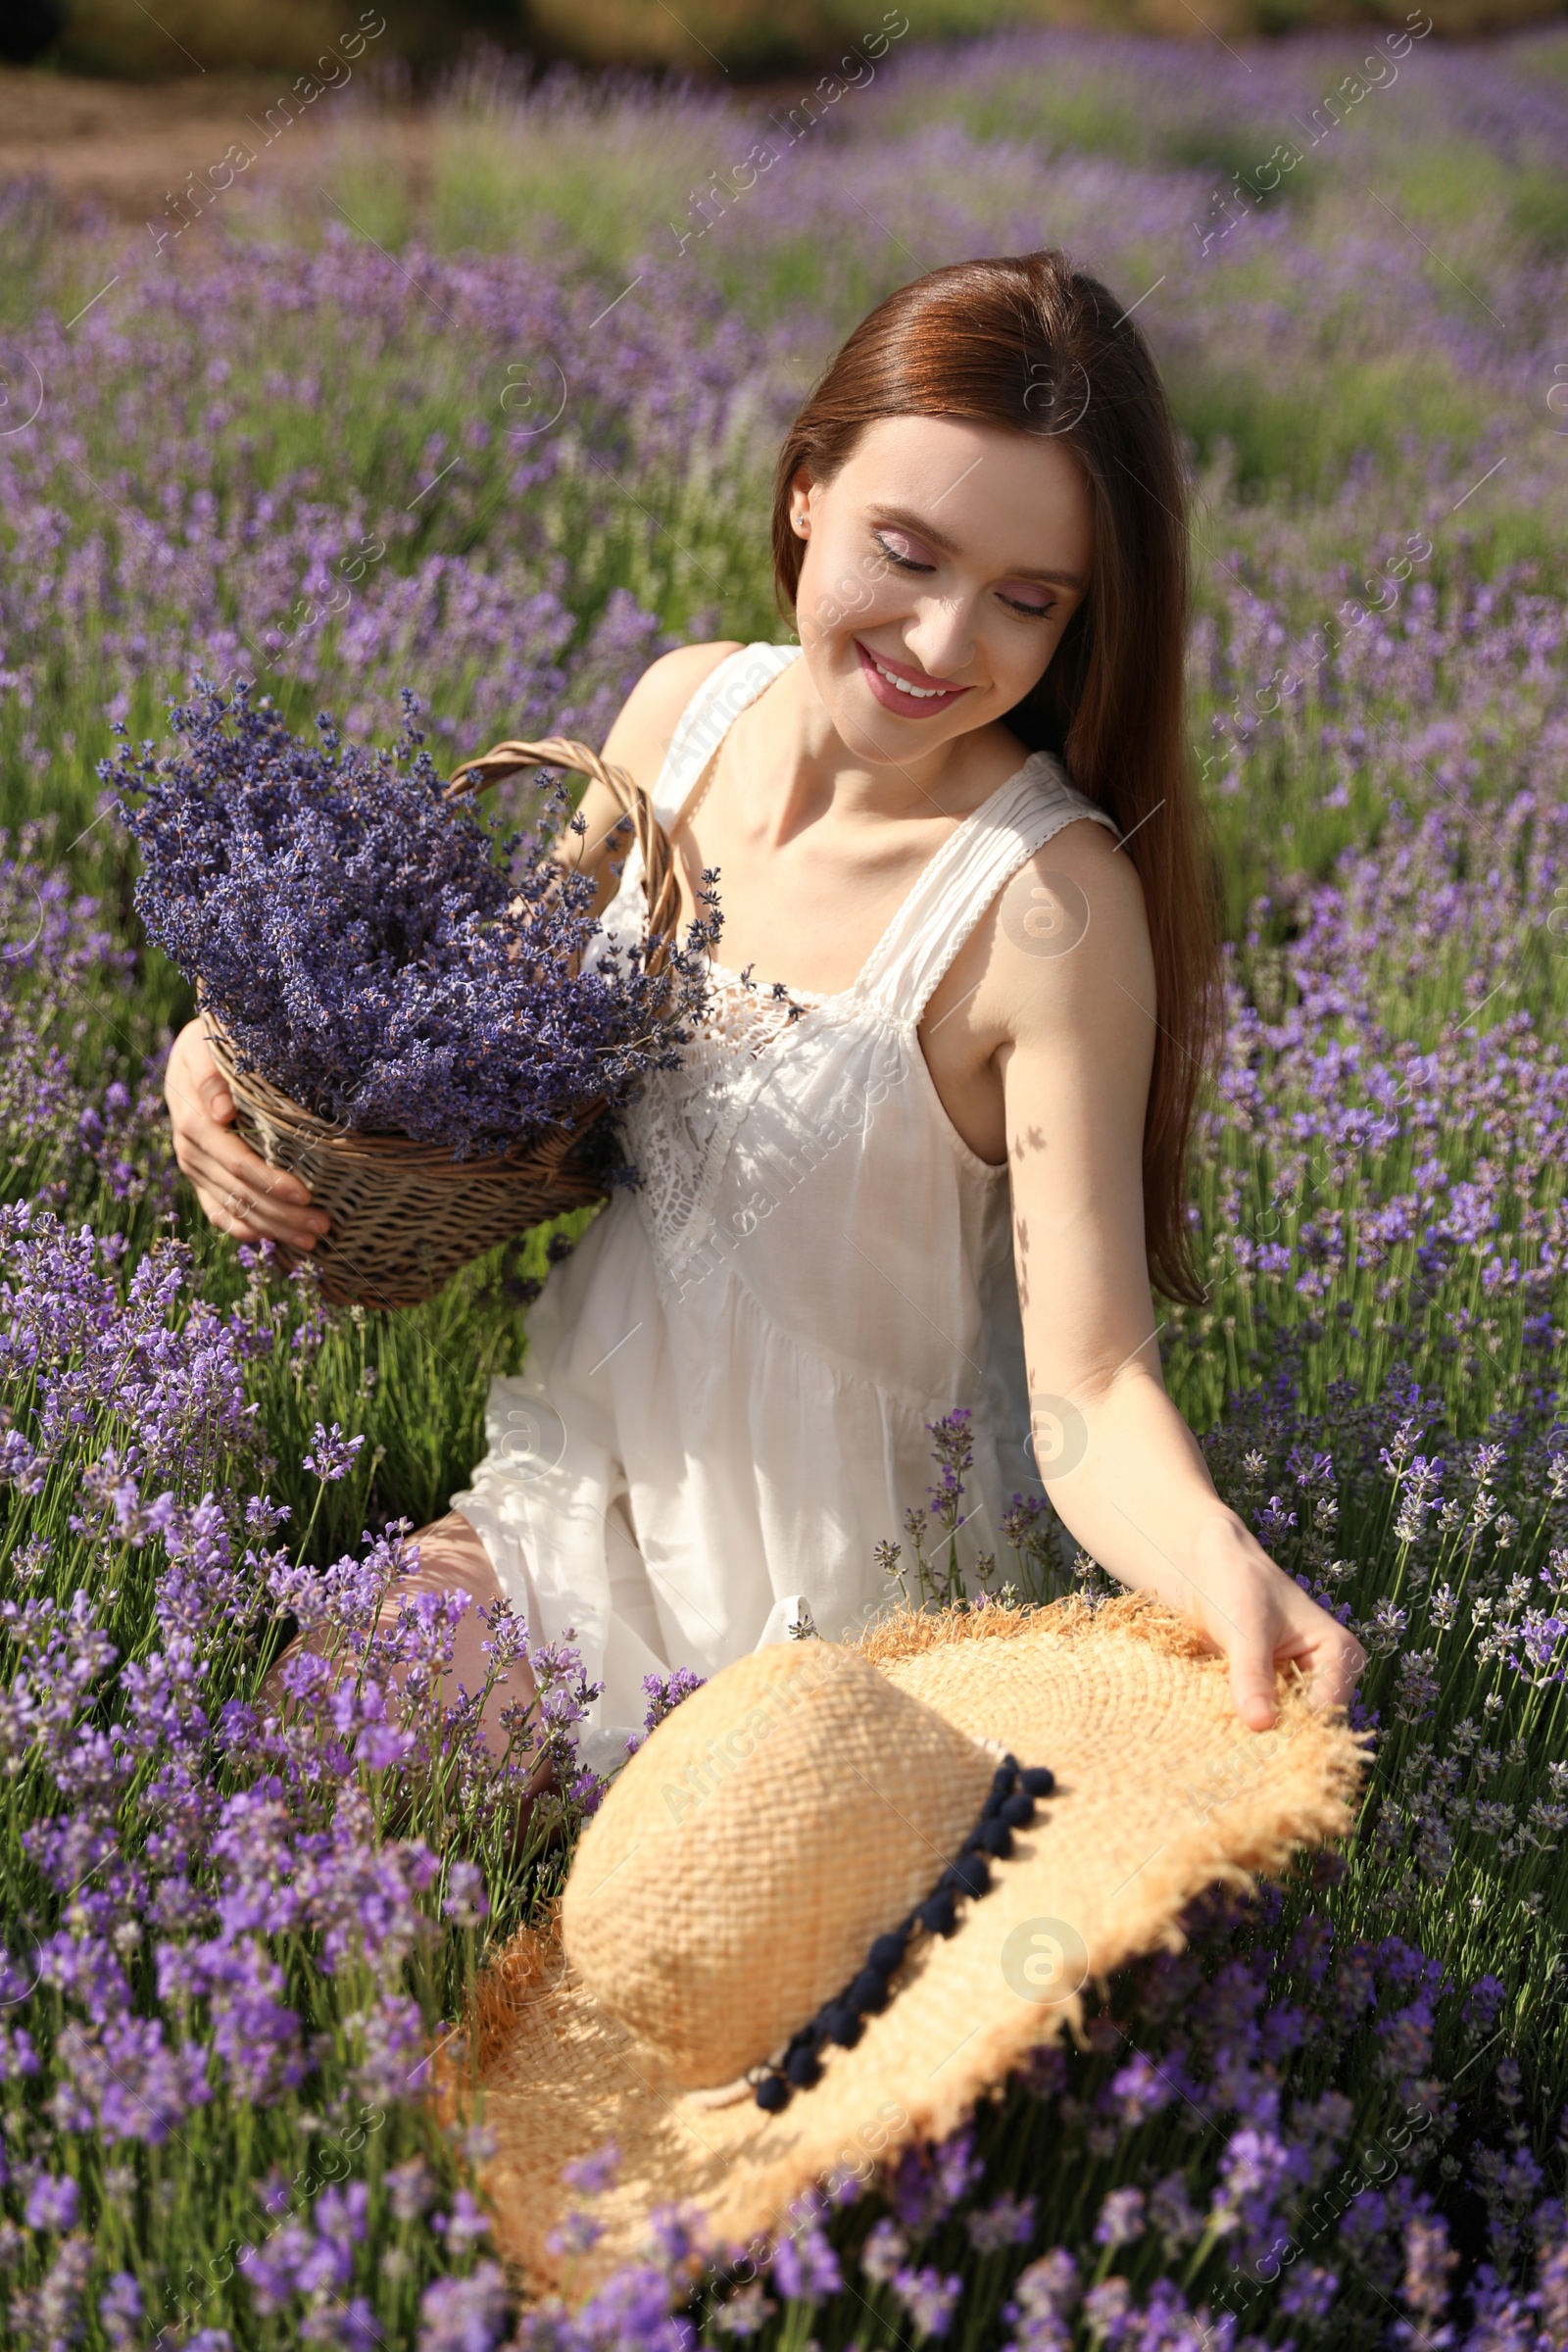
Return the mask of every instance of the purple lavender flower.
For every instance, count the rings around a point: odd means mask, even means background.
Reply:
[[[1004,2309],[1004,2320],[1017,2331],[1007,2352],[1068,2352],[1072,2342],[1071,2315],[1081,2294],[1077,2262],[1070,2252],[1058,2246],[1026,2268],[1014,2282],[1012,2296]]]
[[[1568,2341],[1568,2216],[1562,2199],[1546,2199],[1538,2207],[1534,2218],[1538,2268],[1537,2289],[1542,2324],[1554,2350]]]
[[[102,768],[146,860],[136,903],[154,940],[204,992],[242,1062],[322,1118],[356,1129],[449,1145],[458,1158],[525,1142],[595,1102],[623,1100],[649,1070],[673,1066],[706,984],[697,935],[657,977],[636,955],[601,943],[588,876],[564,869],[550,853],[553,831],[506,844],[505,859],[469,810],[447,800],[407,698],[405,731],[393,753],[346,746],[329,717],[318,718],[319,749],[292,737],[271,702],[239,683],[231,699],[198,679],[191,705],[171,707],[178,752],[159,762],[149,746]]]
[[[1201,2233],[1202,2216],[1192,2203],[1184,2176],[1179,2172],[1171,2172],[1160,2180],[1150,2195],[1149,2212],[1152,2226],[1160,2232],[1168,2247],[1178,2249],[1192,2242]]]
[[[494,2352],[509,2330],[512,2308],[500,2265],[486,2260],[466,2276],[439,2278],[425,2288],[421,2300],[416,2352]]]
[[[1317,2321],[1325,2320],[1333,2308],[1341,2285],[1340,2274],[1320,2263],[1301,2261],[1293,2266],[1280,2285],[1279,2308],[1286,2316]]]
[[[79,2194],[76,2181],[71,2176],[56,2177],[42,2173],[34,2181],[28,2193],[24,2210],[24,2217],[28,2227],[35,2230],[63,2234],[74,2229],[77,2219]]]
[[[450,2214],[438,2214],[432,2217],[431,2227],[437,2234],[444,2236],[452,2250],[460,2253],[489,2233],[492,2227],[491,2217],[483,2211],[467,2188],[460,2187],[456,2192]]]
[[[609,2140],[586,2156],[572,2160],[563,2167],[562,2178],[566,2184],[587,2195],[599,2195],[612,2185],[617,2177],[620,2161],[619,2150],[613,2140]]]
[[[590,2348],[601,2343],[638,2345],[650,2352],[694,2352],[694,2332],[689,2320],[672,2312],[671,2305],[679,2289],[673,2285],[667,2267],[651,2265],[630,2265],[620,2270],[584,2304],[578,2318],[579,2341]]]
[[[99,2317],[114,2352],[128,2352],[135,2341],[135,2331],[144,2318],[144,2305],[137,2281],[130,2273],[120,2271],[113,2274],[98,2300]]]
[[[896,2272],[891,2282],[893,2294],[906,2312],[917,2339],[944,2337],[948,2333],[962,2291],[962,2278],[956,2274],[942,2274],[935,2266],[927,2265],[915,2269],[906,2265]]]
[[[875,2283],[888,2283],[905,2261],[908,2251],[907,2240],[895,2223],[885,2216],[874,2223],[862,2246],[859,2257],[859,2267],[863,2275]]]
[[[645,1722],[645,1732],[650,1733],[687,1697],[703,1686],[705,1678],[681,1666],[666,1677],[652,1675],[644,1677],[643,1686],[650,1697]]]
[[[788,2300],[813,2302],[837,2293],[843,2282],[838,2259],[819,2223],[813,2222],[805,2230],[780,2238],[774,2250],[773,2277],[781,2295]]]
[[[443,1913],[462,1928],[476,1929],[489,1914],[490,1906],[484,1884],[483,1874],[477,1864],[461,1859],[449,1865],[446,1876],[446,1889],[442,1903]]]
[[[1143,2233],[1145,2227],[1146,2198],[1143,2189],[1130,2186],[1111,2190],[1103,2200],[1094,2232],[1095,2242],[1112,2249],[1134,2241]]]
[[[598,2218],[583,2210],[572,2210],[547,2233],[546,2243],[549,2250],[556,2255],[570,2256],[589,2252],[604,2234],[605,2225]]]
[[[399,2222],[407,2224],[418,2221],[432,2202],[436,2185],[434,2177],[421,2157],[415,2157],[387,2171],[386,2181],[394,2216]]]
[[[976,2155],[973,2125],[964,2125],[940,2143],[913,2143],[902,2152],[890,2178],[889,2200],[902,2228],[915,2240],[933,2230],[970,2192],[984,2175],[984,2162]]]
[[[721,2334],[732,2335],[743,2341],[760,2332],[777,2308],[760,2279],[738,2288],[714,2308],[711,2314],[711,2324]]]
[[[1461,2012],[1463,2022],[1478,2034],[1484,2035],[1491,2032],[1501,2004],[1506,1996],[1506,1989],[1500,1980],[1490,1974],[1482,1974],[1471,1985]]]
[[[963,1495],[963,1474],[973,1463],[973,1441],[968,1408],[960,1408],[926,1426],[935,1442],[933,1451],[942,1473],[937,1485],[928,1490],[934,1514],[941,1526],[950,1527],[956,1518]]]
[[[347,1475],[365,1443],[363,1434],[345,1438],[335,1420],[328,1432],[318,1420],[315,1426],[315,1450],[303,1457],[303,1467],[324,1483],[338,1481]]]
[[[972,2209],[965,2216],[965,2228],[971,2244],[983,2255],[1007,2247],[1028,2244],[1035,2231],[1037,2200],[1033,2195],[1019,2196],[1010,2191],[1002,2193],[990,2206]]]

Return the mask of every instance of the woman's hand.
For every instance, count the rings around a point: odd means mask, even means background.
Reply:
[[[1185,1571],[1173,1568],[1151,1577],[1149,1587],[1169,1606],[1189,1617],[1229,1661],[1231,1693],[1240,1719],[1254,1731],[1269,1730],[1276,1718],[1276,1671],[1295,1660],[1310,1677],[1309,1704],[1318,1709],[1348,1704],[1367,1661],[1362,1645],[1267,1556],[1234,1513],[1221,1507],[1200,1523],[1193,1536]]]
[[[165,1084],[178,1165],[194,1187],[202,1210],[216,1226],[244,1242],[271,1240],[298,1253],[309,1252],[329,1227],[325,1213],[312,1207],[310,1190],[298,1177],[268,1165],[231,1130],[236,1110],[230,1091],[209,1049],[199,1018],[182,1029],[170,1055]]]

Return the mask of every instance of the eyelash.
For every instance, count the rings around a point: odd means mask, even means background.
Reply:
[[[886,558],[896,566],[909,573],[929,573],[935,566],[916,563],[898,555],[874,529],[871,535]],[[1003,596],[1001,600],[1010,611],[1031,619],[1042,619],[1050,615],[1054,609],[1054,604],[1038,607],[1024,604]]]

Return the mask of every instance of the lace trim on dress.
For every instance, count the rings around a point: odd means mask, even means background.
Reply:
[[[642,1200],[662,1280],[676,1281],[710,1232],[712,1204],[737,1128],[764,1075],[761,1065],[765,1054],[814,1003],[763,991],[739,973],[713,965],[708,1006],[683,1053],[680,1069],[649,1089],[627,1117],[627,1136],[642,1176]]]
[[[753,1057],[769,1049],[804,1014],[829,1001],[824,994],[803,991],[791,992],[779,981],[766,991],[745,974],[709,960],[709,1003],[704,1027],[732,1051],[743,1051]]]
[[[678,1068],[650,1079],[621,1118],[623,1140],[642,1176],[639,1197],[662,1289],[676,1284],[711,1228],[711,1210],[733,1137],[758,1088],[765,1082],[764,1057],[804,1014],[830,1000],[805,991],[790,995],[781,982],[770,990],[711,959],[707,1007],[692,1029]],[[619,891],[602,918],[609,939],[629,945],[640,936],[644,917],[642,858],[635,843],[627,854]]]

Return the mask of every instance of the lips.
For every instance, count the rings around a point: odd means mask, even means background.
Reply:
[[[872,655],[858,639],[853,641],[864,676],[872,694],[882,707],[904,717],[929,717],[952,707],[969,687],[940,685],[909,665]]]

